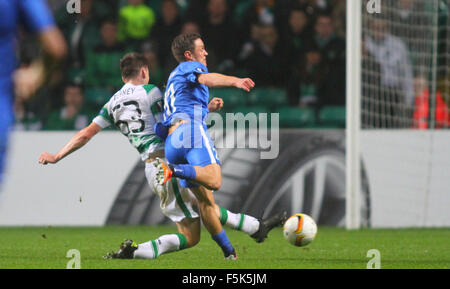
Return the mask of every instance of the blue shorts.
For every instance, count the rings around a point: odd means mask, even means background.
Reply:
[[[194,166],[199,166],[203,167],[210,164],[216,164],[221,165],[221,164],[212,140],[207,131],[206,125],[197,123],[188,122],[182,124],[171,134],[167,138],[165,142],[165,155],[170,164],[188,164]],[[180,180],[180,184],[184,187],[196,187],[198,185],[186,180]]]

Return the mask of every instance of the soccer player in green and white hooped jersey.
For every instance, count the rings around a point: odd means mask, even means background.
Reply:
[[[149,75],[147,59],[142,55],[137,53],[129,53],[121,59],[120,66],[123,80],[125,84],[108,102],[89,126],[81,130],[56,154],[42,153],[39,159],[40,164],[56,163],[71,153],[85,145],[90,139],[102,129],[114,124],[139,152],[142,160],[146,162],[145,173],[149,184],[153,191],[159,195],[161,200],[160,205],[164,214],[177,224],[178,233],[165,235],[158,238],[138,245],[130,240],[124,241],[117,252],[110,253],[106,257],[127,259],[136,258],[142,258],[153,259],[165,253],[181,250],[196,245],[200,239],[200,219],[193,207],[197,201],[189,190],[178,185],[178,180],[174,178],[162,186],[156,180],[157,166],[162,163],[160,158],[164,158],[164,143],[155,133],[153,129],[155,123],[162,120],[163,102],[162,94],[156,86],[149,84]],[[258,242],[263,242],[271,228],[280,223],[279,219],[270,218],[266,220],[260,221],[253,217],[243,214],[236,214],[216,205],[216,213],[222,224],[242,231],[253,237]],[[208,106],[211,111],[219,110],[223,104],[222,99],[214,98]]]

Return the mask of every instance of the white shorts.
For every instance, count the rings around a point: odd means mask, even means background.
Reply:
[[[156,167],[154,166],[154,162],[149,163],[145,162],[145,174],[150,187],[155,194],[159,195],[160,199],[160,206],[164,215],[171,219],[174,222],[179,222],[186,218],[197,218],[200,216],[193,209],[193,205],[195,205],[197,201],[195,197],[190,190],[179,185],[179,180],[174,177],[164,185],[157,184],[155,178],[157,171]]]

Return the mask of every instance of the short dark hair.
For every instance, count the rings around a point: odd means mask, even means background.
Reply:
[[[172,53],[175,58],[178,62],[182,62],[186,61],[185,57],[184,56],[185,51],[189,51],[193,52],[193,51],[195,47],[194,43],[197,39],[201,38],[201,35],[197,33],[188,33],[186,34],[181,34],[176,37],[175,38],[172,43],[171,47]]]
[[[123,56],[123,57],[120,61],[120,66],[121,74],[124,79],[130,79],[135,77],[138,76],[140,69],[144,67],[148,67],[149,66],[147,58],[142,54],[141,53],[131,52]]]

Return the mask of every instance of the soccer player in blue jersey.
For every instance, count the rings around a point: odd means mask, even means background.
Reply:
[[[212,141],[207,131],[205,120],[209,111],[208,107],[209,95],[208,87],[235,87],[249,92],[256,84],[249,78],[241,78],[208,72],[206,58],[208,54],[200,35],[195,33],[177,35],[172,44],[172,52],[179,64],[170,75],[167,83],[165,95],[164,120],[161,128],[167,128],[167,138],[165,144],[165,154],[170,166],[162,165],[160,170],[161,184],[167,182],[172,175],[181,179],[181,185],[191,189],[198,201],[203,223],[214,239],[222,249],[226,258],[235,259],[236,253],[223,228],[215,211],[215,203],[212,191],[218,190],[221,185],[221,172],[220,163]],[[260,231],[254,238],[261,242],[265,237],[267,232]],[[284,213],[272,219],[273,226],[284,218]]]
[[[0,9],[1,13],[0,22],[0,184],[2,181],[8,141],[8,135],[14,120],[13,106],[14,100],[14,94],[21,99],[25,100],[31,96],[43,83],[50,67],[60,59],[64,57],[66,53],[66,44],[64,38],[59,30],[55,25],[53,17],[44,0],[0,0]],[[47,56],[33,62],[30,66],[20,68],[16,70],[17,63],[16,58],[16,43],[19,26],[23,24],[24,28],[37,34],[44,52]]]

